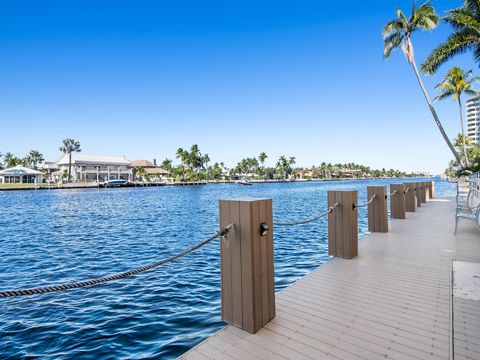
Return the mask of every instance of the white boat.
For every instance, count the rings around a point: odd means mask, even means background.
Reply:
[[[252,185],[252,183],[247,180],[243,179],[244,180],[239,180],[237,183],[240,185]]]
[[[104,183],[104,187],[118,187],[123,186],[127,184],[127,180],[115,178],[111,178],[113,179],[106,180]]]

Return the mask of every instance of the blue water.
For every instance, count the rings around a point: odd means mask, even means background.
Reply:
[[[218,229],[218,199],[246,196],[273,198],[274,220],[289,221],[310,217],[325,211],[327,189],[359,189],[359,203],[366,201],[366,184],[389,184],[388,180],[366,181],[265,184],[247,186],[225,184],[190,187],[178,187],[0,192],[0,290],[35,287],[94,278],[147,264],[172,255],[209,237]],[[192,254],[155,270],[130,278],[95,287],[29,297],[0,299],[0,358],[40,357],[45,358],[174,358],[225,325],[220,319],[219,244],[215,242]],[[275,278],[277,292],[328,260],[326,219],[314,223],[292,228],[276,227],[275,232]],[[456,187],[445,182],[437,182],[437,195],[453,195]],[[366,234],[366,208],[359,208],[359,233]]]

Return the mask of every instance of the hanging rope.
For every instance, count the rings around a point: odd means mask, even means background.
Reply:
[[[175,255],[154,263],[128,271],[96,279],[82,281],[59,285],[19,290],[5,291],[0,292],[0,298],[24,296],[49,293],[91,286],[100,285],[112,281],[121,279],[147,271],[168,263],[187,255],[204,246],[216,239],[225,236],[233,228],[233,224],[229,224],[229,225],[221,229],[208,239],[182,252]]]
[[[373,202],[377,195],[376,194],[372,195],[372,196],[369,201],[364,204],[360,205],[355,206],[357,207],[363,207],[367,206],[371,203]]]
[[[398,193],[398,190],[394,190],[393,192],[385,196],[390,197],[394,195],[394,194]]]
[[[274,225],[281,226],[294,226],[298,225],[305,224],[316,221],[325,216],[326,216],[334,211],[336,207],[340,205],[339,203],[335,203],[333,206],[329,207],[328,211],[325,212],[313,218],[291,222],[274,222]]]

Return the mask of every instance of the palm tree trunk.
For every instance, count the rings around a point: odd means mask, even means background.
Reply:
[[[69,183],[71,180],[71,152],[69,152],[69,163],[68,178]]]
[[[452,153],[456,159],[458,163],[463,169],[464,167],[460,156],[456,150],[445,132],[445,131],[432,104],[423,82],[416,65],[413,55],[410,62],[414,71],[425,98],[433,117],[436,124],[444,139]]]
[[[468,168],[469,166],[469,161],[467,153],[466,141],[464,128],[463,113],[462,105],[460,95],[458,98],[459,107],[460,119],[461,126],[461,130],[463,145],[463,150],[465,158],[465,163]]]

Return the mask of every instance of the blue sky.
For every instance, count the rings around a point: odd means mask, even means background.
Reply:
[[[266,163],[274,164],[279,155],[296,156],[298,166],[308,166],[322,162],[355,162],[378,168],[396,168],[409,171],[422,170],[438,173],[446,167],[451,156],[433,121],[411,70],[400,51],[394,52],[390,60],[383,61],[381,31],[384,23],[395,16],[394,7],[398,6],[408,12],[412,2],[403,0],[335,1],[83,1],[41,1],[3,2],[0,7],[0,150],[22,156],[30,149],[38,149],[49,160],[56,160],[60,155],[58,148],[63,138],[72,137],[80,141],[83,151],[88,154],[125,155],[130,159],[174,158],[175,150],[195,143],[214,160],[233,165],[244,156],[255,156],[263,150],[270,156]],[[443,24],[432,33],[416,33],[413,39],[417,61],[421,62],[431,49],[447,37],[451,30]],[[458,109],[451,100],[436,105],[448,134],[453,137],[459,132]],[[433,98],[433,86],[440,81],[445,71],[455,64],[479,72],[469,53],[444,65],[436,76],[424,78]],[[458,0],[431,1],[439,12],[462,5]]]

